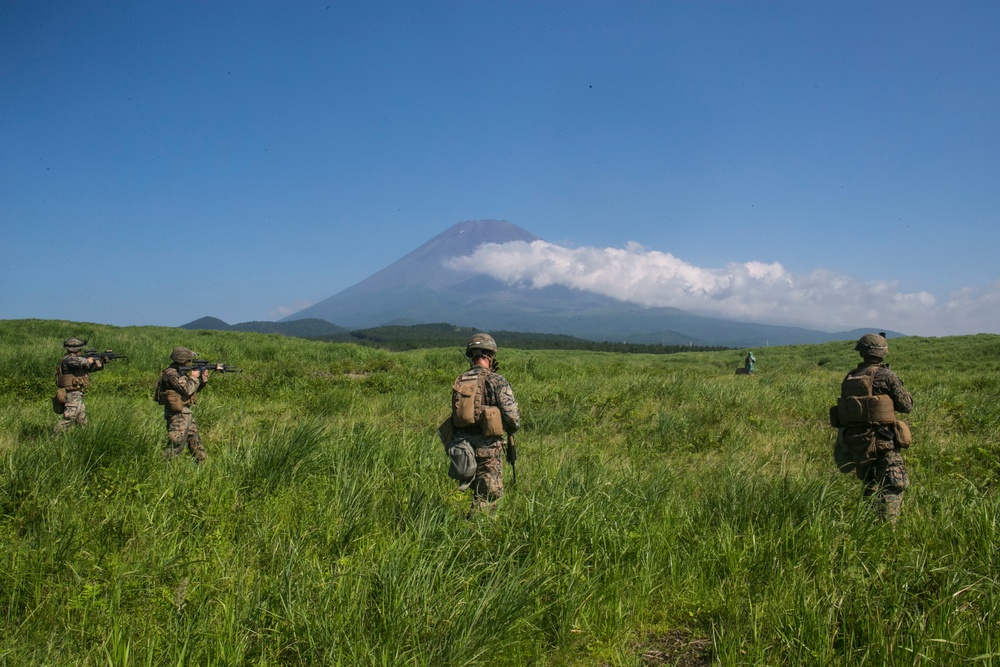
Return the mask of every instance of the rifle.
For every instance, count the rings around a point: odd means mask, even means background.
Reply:
[[[202,371],[208,370],[223,373],[240,373],[244,371],[233,366],[212,362],[206,360],[196,359],[186,366],[181,366],[178,370],[185,373],[193,370]]]
[[[100,352],[95,349],[86,349],[81,353],[83,357],[99,359],[102,364],[106,363],[111,360],[120,359],[128,359],[127,355],[118,354],[109,349],[102,352]]]
[[[512,480],[511,484],[512,486],[516,485],[516,465],[517,453],[513,435],[508,433],[505,451],[506,460],[510,463],[512,470]]]

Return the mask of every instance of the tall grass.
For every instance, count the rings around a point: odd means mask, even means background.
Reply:
[[[719,352],[655,356],[500,350],[505,370],[522,407],[517,486],[510,486],[496,514],[465,518],[470,499],[453,488],[434,428],[446,413],[448,388],[464,364],[459,350],[422,350],[400,354],[262,335],[10,320],[0,326],[0,523],[0,665],[574,665],[717,664],[731,665],[998,664],[997,437],[1000,426],[1000,336],[893,340],[890,359],[915,396],[914,447],[906,453],[913,484],[896,527],[879,524],[862,500],[858,481],[834,471],[826,412],[855,356],[849,343],[760,349],[757,376],[732,376],[741,355]],[[189,457],[161,458],[166,439],[161,408],[151,401],[152,385],[177,343],[245,369],[242,375],[213,376],[195,410],[210,459],[199,467]],[[62,340],[73,334],[130,356],[96,375],[86,401],[92,425],[55,437],[48,403]]]

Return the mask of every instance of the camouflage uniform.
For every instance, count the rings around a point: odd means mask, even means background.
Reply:
[[[190,407],[196,400],[196,395],[206,384],[205,376],[194,378],[180,371],[180,367],[197,357],[194,353],[183,351],[187,348],[176,348],[170,357],[175,361],[161,373],[157,393],[169,390],[177,392],[184,403],[181,410],[177,411],[164,403],[164,412],[169,444],[163,453],[165,458],[170,459],[184,452],[185,445],[198,463],[206,460],[206,452],[201,442],[197,425]]]
[[[79,354],[86,342],[72,337],[63,344],[67,351],[59,363],[57,375],[57,387],[59,383],[59,375],[63,376],[65,384],[71,385],[62,387],[66,390],[66,395],[61,420],[55,425],[54,432],[59,434],[74,426],[83,426],[88,423],[84,398],[84,390],[89,384],[89,373],[103,370],[103,363],[98,359],[89,359]]]
[[[471,446],[475,454],[477,470],[471,485],[473,491],[472,506],[473,510],[491,510],[495,508],[496,502],[503,494],[502,458],[504,449],[504,437],[499,435],[495,436],[485,436],[479,426],[455,428],[452,443],[465,441]],[[519,409],[510,384],[502,375],[479,365],[475,365],[459,377],[468,377],[482,373],[486,374],[483,390],[482,406],[493,406],[499,409],[504,429],[509,434],[514,434],[520,427],[520,418]],[[470,346],[478,338],[474,336],[470,341]],[[495,343],[492,343],[492,351],[496,350]],[[486,337],[491,344],[492,338]]]
[[[839,429],[837,446],[846,451],[847,458],[854,460],[844,470],[852,469],[857,477],[865,484],[864,496],[868,498],[874,497],[880,518],[893,521],[898,517],[901,510],[903,492],[909,487],[909,480],[892,423],[872,426],[849,426]],[[882,337],[882,346],[878,356],[866,354],[865,349],[861,350],[865,360],[845,376],[844,383],[874,370],[872,378],[872,396],[885,395],[891,397],[895,412],[910,413],[913,407],[913,399],[897,375],[886,364],[880,363],[888,349]],[[870,445],[874,436],[874,459],[866,458],[863,451]]]

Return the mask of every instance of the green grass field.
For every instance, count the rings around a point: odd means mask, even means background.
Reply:
[[[912,484],[898,525],[880,524],[861,500],[860,482],[835,471],[827,414],[844,375],[859,359],[849,343],[757,349],[757,376],[735,376],[741,351],[649,355],[503,350],[499,356],[522,410],[517,487],[509,487],[496,515],[464,519],[470,498],[456,491],[434,428],[446,416],[451,382],[466,364],[457,348],[394,352],[266,335],[26,320],[0,322],[0,664],[7,665],[807,665],[1000,665],[1000,570],[997,487],[1000,480],[1000,335],[892,339],[888,360],[914,395],[913,446],[906,454]],[[165,462],[162,408],[152,401],[153,385],[179,343],[246,372],[212,377],[195,410],[210,460],[199,468],[187,456]],[[130,356],[93,376],[86,402],[91,426],[54,438],[50,399],[62,340],[73,334]]]

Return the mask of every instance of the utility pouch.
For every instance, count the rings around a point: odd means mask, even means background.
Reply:
[[[446,449],[446,451],[454,436],[454,425],[450,416],[441,423],[436,432],[437,435]]]
[[[177,391],[168,389],[169,390],[160,390],[157,395],[157,399],[159,403],[167,407],[174,412],[182,412],[185,406],[185,403]]]
[[[475,425],[479,422],[482,412],[482,403],[483,389],[486,373],[468,374],[459,377],[455,382],[452,388],[452,418],[454,426],[461,428]]]
[[[844,440],[844,428],[838,428],[838,436],[833,451],[833,457],[838,470],[843,473],[849,473],[854,472],[856,465],[853,454],[849,451]]]
[[[67,393],[65,388],[59,388],[52,398],[52,405],[53,411],[57,414],[64,414],[66,398]]]
[[[483,435],[488,436],[502,436],[504,432],[500,409],[494,406],[484,406],[481,426],[483,431]]]
[[[860,433],[849,433],[845,430],[842,436],[844,447],[856,466],[863,466],[873,464],[877,457],[876,438],[876,434],[874,430],[869,429]]]
[[[912,435],[908,423],[904,421],[897,421],[894,423],[895,441],[898,446],[905,448],[909,447],[912,443]]]

